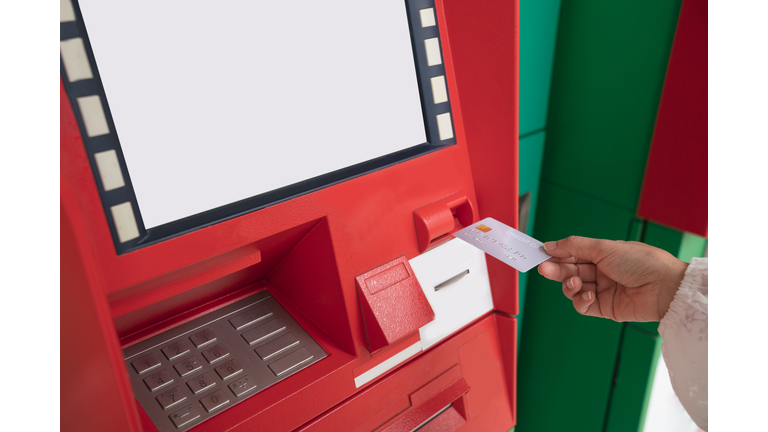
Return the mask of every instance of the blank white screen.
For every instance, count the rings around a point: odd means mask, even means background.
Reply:
[[[150,228],[426,142],[426,138],[404,1],[241,1],[205,2],[197,0],[129,1],[80,0],[80,6],[146,228]]]

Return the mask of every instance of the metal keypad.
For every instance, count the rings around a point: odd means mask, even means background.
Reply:
[[[219,361],[229,357],[230,353],[228,349],[222,344],[218,344],[210,348],[205,349],[202,353],[205,359],[211,364]]]
[[[183,377],[195,372],[202,368],[202,366],[195,357],[190,357],[179,362],[174,365],[174,369],[178,372],[179,375]]]
[[[148,377],[143,379],[144,383],[146,384],[150,391],[154,391],[166,386],[174,382],[173,377],[169,374],[167,370],[163,369],[163,370],[156,372],[152,374]]]
[[[200,348],[216,341],[217,339],[214,333],[209,329],[205,329],[196,332],[189,337],[190,341],[196,346],[194,347]]]
[[[161,363],[155,354],[148,354],[137,359],[131,362],[134,369],[140,374],[142,374],[158,367],[162,364]]]
[[[187,385],[194,395],[203,392],[203,391],[213,387],[216,383],[214,379],[207,373],[202,374],[192,378],[191,380],[187,381]]]
[[[176,328],[143,341],[124,350],[125,359],[136,398],[159,432],[184,431],[194,426],[324,358],[328,355],[265,290],[254,295],[181,325]]]
[[[160,405],[164,410],[172,407],[182,402],[187,399],[187,396],[182,393],[180,387],[174,387],[162,393],[155,398]]]
[[[235,396],[240,397],[257,387],[255,381],[250,377],[246,375],[236,380],[229,384],[229,387],[235,395]]]
[[[230,399],[223,391],[219,390],[212,394],[201,399],[200,402],[208,413],[224,406],[230,402]]]
[[[215,368],[218,375],[224,380],[239,373],[244,370],[236,360],[231,360]]]
[[[161,349],[165,357],[169,360],[174,360],[183,356],[190,352],[190,351],[186,344],[182,341],[177,341]]]
[[[256,344],[265,340],[268,338],[281,332],[287,327],[278,319],[273,320],[265,323],[251,330],[247,331],[242,334],[243,339],[250,345]]]
[[[194,405],[189,405],[169,415],[169,417],[174,424],[179,429],[189,424],[200,417],[200,413],[198,408]]]

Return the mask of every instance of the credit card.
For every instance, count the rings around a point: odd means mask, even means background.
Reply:
[[[456,232],[454,236],[480,249],[521,272],[526,272],[552,257],[544,251],[543,243],[515,229],[489,217]]]

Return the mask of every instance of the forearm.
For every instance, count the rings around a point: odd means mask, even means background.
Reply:
[[[685,276],[660,323],[659,331],[663,341],[662,351],[670,376],[673,388],[686,410],[699,427],[707,431],[708,424],[708,260],[704,258],[693,258],[685,273]]]

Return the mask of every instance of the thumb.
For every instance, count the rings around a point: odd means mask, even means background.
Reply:
[[[574,257],[580,260],[585,260],[593,263],[597,262],[605,244],[606,240],[596,239],[585,237],[571,236],[555,242],[545,242],[544,249],[552,256],[558,258],[567,258]]]

